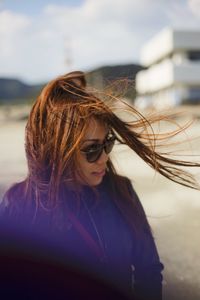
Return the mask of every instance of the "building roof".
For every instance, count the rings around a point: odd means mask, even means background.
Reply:
[[[142,49],[141,54],[141,61],[142,65],[148,67],[154,64],[168,56],[173,52],[182,51],[200,51],[200,30],[193,30],[165,28],[148,42]]]

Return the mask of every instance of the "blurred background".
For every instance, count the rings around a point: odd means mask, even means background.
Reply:
[[[31,106],[44,85],[50,80],[59,75],[74,70],[86,71],[89,84],[98,89],[105,89],[116,80],[127,79],[128,85],[114,85],[114,92],[123,94],[123,99],[145,114],[150,111],[170,110],[174,112],[185,112],[173,120],[181,125],[193,118],[195,123],[179,138],[186,140],[185,144],[176,145],[174,150],[183,155],[181,158],[199,160],[200,150],[200,41],[200,0],[72,0],[36,0],[32,1],[18,0],[0,0],[0,166],[0,198],[9,186],[25,177],[27,171],[24,147],[24,129]],[[164,299],[179,299],[196,300],[200,298],[200,193],[169,181],[154,172],[124,146],[116,146],[112,155],[118,171],[131,179],[144,207],[153,231],[161,258],[165,265],[164,278]],[[163,132],[175,128],[169,122],[161,125]],[[197,169],[192,171],[200,183],[200,173]],[[187,157],[190,153],[194,157]]]

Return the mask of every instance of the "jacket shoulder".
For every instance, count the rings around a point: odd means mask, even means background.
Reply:
[[[3,217],[5,214],[8,208],[8,202],[7,198],[3,198],[1,201],[0,206],[0,217]]]
[[[117,182],[116,183],[120,185],[121,184],[127,189],[128,189],[129,194],[132,196],[136,197],[137,199],[138,200],[139,200],[134,188],[131,181],[128,177],[116,174],[115,177],[115,179],[113,179]]]
[[[114,176],[114,181],[119,182],[126,185],[132,185],[131,182],[131,180],[127,177],[122,175],[116,174]]]

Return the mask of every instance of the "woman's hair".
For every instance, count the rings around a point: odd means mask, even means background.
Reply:
[[[61,205],[63,195],[66,187],[73,185],[78,188],[77,173],[79,169],[78,158],[78,150],[81,142],[86,132],[89,121],[93,118],[111,127],[115,134],[119,143],[128,145],[131,149],[149,165],[158,172],[167,178],[182,185],[197,189],[200,188],[194,177],[181,167],[187,167],[200,166],[198,163],[173,159],[166,153],[160,153],[157,146],[182,131],[182,127],[166,134],[155,134],[152,128],[153,124],[163,119],[163,116],[153,116],[147,119],[140,113],[136,109],[111,95],[105,95],[103,92],[98,94],[90,88],[86,87],[86,79],[84,73],[77,71],[59,77],[47,84],[42,91],[31,110],[26,127],[25,147],[28,166],[28,174],[26,179],[10,188],[5,195],[12,207],[12,212],[16,211],[17,204],[15,199],[22,199],[23,205],[27,207],[34,201],[36,212],[38,208],[50,209],[52,212]],[[142,217],[137,211],[137,205],[130,195],[126,182],[122,177],[116,175],[115,168],[109,158],[107,165],[107,175],[112,187],[113,197],[120,209],[131,225],[136,228],[144,216],[142,211]],[[123,121],[114,111],[118,103],[122,103],[126,109],[133,117],[132,121]]]

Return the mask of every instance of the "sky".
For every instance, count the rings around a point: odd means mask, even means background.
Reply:
[[[74,70],[88,71],[101,66],[131,63],[140,63],[140,53],[143,45],[157,33],[167,27],[179,28],[200,29],[200,0],[31,0],[0,0],[0,77],[7,77],[16,78],[32,84],[45,82],[61,74]]]

